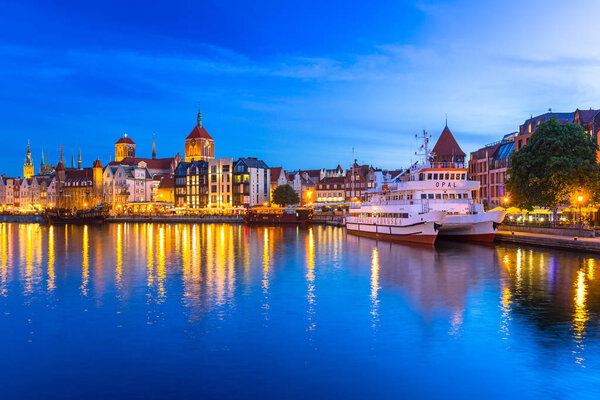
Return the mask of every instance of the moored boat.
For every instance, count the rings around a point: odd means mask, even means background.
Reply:
[[[368,205],[361,207],[359,213],[372,218],[374,227],[370,229],[377,233],[389,230],[388,235],[383,237],[393,239],[401,239],[400,234],[413,232],[406,225],[423,217],[431,215],[431,220],[435,220],[434,213],[443,213],[444,217],[434,223],[436,235],[424,241],[434,240],[438,237],[479,242],[490,242],[494,240],[497,226],[502,222],[505,214],[503,210],[485,212],[483,205],[476,196],[480,183],[468,179],[468,171],[464,162],[465,153],[461,150],[447,126],[446,126],[434,148],[430,153],[428,146],[429,136],[425,131],[422,138],[424,142],[422,147],[424,159],[423,163],[417,163],[382,186],[368,191],[370,198]],[[353,211],[346,221],[347,227],[353,220]],[[348,230],[352,233],[356,233],[354,228]],[[388,223],[391,216],[392,225]]]
[[[97,207],[90,209],[73,211],[61,209],[51,209],[46,211],[45,215],[49,225],[74,224],[102,224],[105,220],[105,216],[102,207]]]
[[[258,207],[260,208],[249,209],[245,217],[245,224],[306,224],[312,222],[312,210],[308,208],[286,208],[264,207]]]

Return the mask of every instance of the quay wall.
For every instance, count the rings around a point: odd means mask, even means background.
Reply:
[[[595,230],[591,229],[568,228],[560,227],[542,227],[519,225],[513,225],[501,224],[498,228],[498,230],[503,231],[525,232],[532,233],[544,234],[548,235],[567,236],[575,237],[574,236],[590,238],[595,237]]]
[[[123,222],[132,223],[244,223],[244,219],[243,216],[121,216],[117,217],[108,217],[105,222],[112,223],[119,223]]]
[[[46,223],[45,218],[40,214],[0,214],[0,223]]]
[[[593,239],[585,238],[579,239],[576,237],[566,237],[547,235],[525,234],[503,231],[498,231],[496,234],[496,241],[501,242],[517,244],[523,244],[535,246],[588,252],[600,254],[600,241],[597,239]]]

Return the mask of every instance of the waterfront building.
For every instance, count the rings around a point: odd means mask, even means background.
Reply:
[[[185,162],[191,162],[195,160],[200,160],[207,161],[214,158],[214,141],[213,139],[202,125],[202,118],[200,110],[198,110],[197,120],[197,124],[186,138],[185,147]]]
[[[27,178],[31,178],[34,174],[34,167],[31,155],[30,145],[28,140],[27,148],[26,157],[23,168],[23,177],[27,179]]]
[[[290,184],[288,177],[283,167],[270,167],[270,199],[272,202],[272,195],[274,190],[279,186]]]
[[[294,171],[292,172],[287,172],[289,183],[294,189],[298,195],[301,201],[301,205],[311,204],[315,202],[316,198],[316,186],[319,180],[314,180],[307,172],[303,171]]]
[[[74,169],[72,168],[66,169],[60,160],[55,169],[55,174],[48,188],[48,196],[50,203],[59,208],[76,210],[94,207],[102,204],[102,195],[103,181],[102,166],[98,159],[91,168]]]
[[[175,190],[175,204],[179,207],[194,208],[205,208],[208,204],[208,162],[201,160],[195,160],[190,162],[184,161],[180,162],[175,171],[174,178],[175,182],[174,186]]]
[[[319,181],[316,187],[316,203],[337,203],[344,202],[345,198],[345,176],[339,176],[333,177],[325,177]]]
[[[580,110],[578,109],[574,112],[573,123],[582,126],[585,132],[590,135],[593,139],[595,143],[600,144],[600,110],[595,110],[590,108],[589,110]],[[600,162],[600,149],[597,153],[597,162]]]
[[[17,178],[7,177],[4,174],[0,179],[0,206],[3,206],[5,208],[14,206],[14,195],[15,185],[18,186]]]
[[[345,201],[366,201],[368,196],[366,191],[374,186],[375,170],[372,166],[366,165],[358,165],[356,160],[347,172],[345,178]]]
[[[104,170],[102,180],[104,202],[116,207],[129,203],[136,202],[152,202],[153,182],[152,176],[145,162],[141,161],[136,165],[113,165],[109,164]]]
[[[127,137],[126,132],[123,137],[118,140],[115,144],[115,161],[119,162],[126,158],[130,157],[131,158],[135,158],[135,152],[136,144],[131,138]]]
[[[208,206],[215,208],[221,208],[232,207],[233,203],[232,194],[233,172],[233,159],[231,158],[208,159],[209,177],[209,183],[208,187],[209,191]]]
[[[166,203],[175,204],[175,180],[173,175],[153,175],[153,192],[152,201]]]
[[[233,185],[232,189],[234,206],[252,207],[269,203],[270,198],[270,175],[269,168],[265,162],[256,158],[248,157],[250,158],[240,158],[235,162],[233,170]]]
[[[572,123],[574,116],[574,112],[566,113],[563,112],[559,113],[555,113],[550,110],[548,112],[528,119],[521,125],[520,125],[518,134],[515,138],[515,150],[517,151],[524,146],[540,124],[553,118],[557,119],[559,123],[563,124]]]

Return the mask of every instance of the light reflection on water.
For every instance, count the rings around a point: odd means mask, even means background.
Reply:
[[[315,226],[307,228],[254,227],[218,225],[121,224],[98,226],[40,227],[36,225],[0,224],[0,336],[3,398],[23,398],[42,394],[43,383],[54,382],[51,397],[188,397],[191,393],[217,397],[329,397],[340,395],[352,398],[405,396],[427,398],[470,397],[503,398],[522,397],[594,398],[600,366],[599,326],[600,288],[596,256],[502,245],[494,247],[441,243],[436,249],[405,246],[346,235],[342,228]],[[38,385],[27,385],[22,372],[38,378]],[[161,383],[151,378],[159,371],[169,371]],[[510,375],[510,387],[505,386],[505,376]],[[381,384],[372,386],[374,376]]]

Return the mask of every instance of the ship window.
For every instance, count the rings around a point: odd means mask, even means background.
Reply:
[[[432,179],[432,174],[430,173],[428,173],[427,179],[430,180]]]
[[[419,180],[422,181],[424,180],[424,175],[425,174],[421,173],[419,175]]]
[[[455,198],[455,194],[450,194],[450,199],[454,199]]]
[[[448,199],[448,194],[444,194],[443,197],[443,199]]]
[[[436,199],[441,199],[441,194],[436,194]]]
[[[421,194],[421,199],[426,199],[427,198],[426,194]]]
[[[431,199],[435,198],[434,197],[434,194],[430,193],[429,195],[428,193],[428,198]]]
[[[453,172],[450,176],[450,179],[453,180],[455,179],[455,175]]]
[[[464,172],[461,176],[461,179],[464,180],[465,178],[465,174]]]
[[[439,174],[435,173],[433,175],[434,178],[432,179],[437,180],[438,179],[438,175]]]
[[[445,179],[448,180],[449,178],[449,173],[446,173],[445,175]]]

